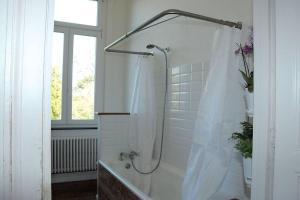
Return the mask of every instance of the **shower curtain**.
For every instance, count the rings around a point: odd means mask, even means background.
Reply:
[[[130,129],[129,142],[130,149],[139,153],[139,156],[135,158],[134,162],[136,167],[140,170],[144,172],[150,171],[152,168],[152,162],[155,139],[157,131],[157,97],[155,87],[155,79],[154,75],[155,65],[153,58],[145,58],[141,56],[137,60],[136,74],[131,109]],[[134,171],[133,180],[134,184],[138,186],[144,193],[149,194],[150,190],[151,178],[151,174],[147,175],[141,175]]]
[[[197,117],[194,131],[193,142],[187,166],[187,169],[182,188],[182,200],[215,200],[214,196],[221,187],[223,182],[227,175],[232,161],[233,149],[233,144],[229,139],[232,133],[240,129],[240,122],[244,120],[245,107],[243,100],[243,89],[241,84],[239,71],[240,59],[233,53],[241,41],[241,31],[227,27],[223,27],[218,30],[215,38],[213,51],[210,63],[210,68],[204,90],[199,104]],[[243,187],[242,184],[235,186],[236,187]],[[227,198],[223,196],[223,199]]]

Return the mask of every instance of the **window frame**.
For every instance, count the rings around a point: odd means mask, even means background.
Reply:
[[[72,88],[73,56],[74,39],[74,35],[90,36],[96,38],[95,69],[94,104],[94,111],[103,111],[104,103],[104,98],[103,100],[104,92],[104,49],[103,51],[104,46],[102,37],[101,20],[101,1],[98,1],[98,9],[97,26],[85,25],[58,21],[54,21],[54,32],[60,33],[64,33],[64,48],[63,55],[62,96],[61,120],[51,120],[51,128],[74,128],[97,127],[97,120],[96,115],[93,120],[72,120]]]
[[[79,24],[70,22],[58,21],[54,19],[54,25],[62,26],[62,27],[66,26],[76,28],[83,29],[96,30],[101,31],[103,14],[102,14],[104,10],[102,9],[104,2],[104,0],[93,0],[98,2],[97,9],[97,24],[96,26],[83,24]]]
[[[62,90],[61,115],[61,119],[59,120],[52,120],[51,118],[51,126],[54,125],[60,125],[67,124],[66,121],[66,112],[67,114],[66,108],[67,100],[65,95],[62,95],[67,93],[67,81],[65,77],[64,77],[68,72],[67,73],[68,49],[68,44],[69,40],[68,29],[63,27],[56,27],[55,25],[54,30],[55,33],[60,33],[64,34],[63,49],[63,55],[62,76]]]

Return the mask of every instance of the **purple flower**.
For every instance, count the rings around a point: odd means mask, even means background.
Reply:
[[[253,44],[245,44],[242,48],[245,55],[249,55],[253,53]]]
[[[239,46],[239,47],[236,51],[235,49],[235,54],[239,54],[243,52],[240,51],[243,50],[244,55],[248,56],[252,54],[253,54],[253,43],[247,42],[244,46],[240,45]]]
[[[252,54],[253,54],[253,29],[254,28],[250,27],[251,32],[248,38],[248,41],[243,45],[245,46],[239,45],[239,47],[235,52],[235,54],[239,54],[243,53],[240,51],[243,50],[244,55],[248,56]]]

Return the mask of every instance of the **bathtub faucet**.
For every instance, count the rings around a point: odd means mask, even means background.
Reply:
[[[134,160],[135,158],[135,157],[139,156],[139,153],[135,152],[136,151],[131,151],[129,154],[129,158],[130,160]]]
[[[139,156],[139,153],[135,152],[136,151],[132,151],[129,153],[125,152],[121,152],[119,155],[119,160],[121,161],[128,160],[126,159],[134,160],[135,157]]]
[[[122,161],[123,161],[129,158],[129,154],[124,152],[121,152],[119,155],[119,160]]]

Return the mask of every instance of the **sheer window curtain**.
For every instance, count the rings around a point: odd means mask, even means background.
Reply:
[[[210,68],[207,79],[206,85],[201,98],[198,109],[198,113],[194,130],[193,142],[190,153],[187,169],[182,188],[182,200],[202,200],[213,199],[222,186],[222,184],[228,173],[229,167],[233,161],[233,144],[229,139],[232,133],[240,129],[240,122],[245,119],[245,107],[243,99],[243,90],[238,69],[240,65],[240,58],[234,54],[237,44],[241,42],[241,31],[239,30],[227,27],[222,27],[216,33],[212,55],[210,62]],[[243,191],[242,181],[240,185],[235,185],[232,187],[238,187]],[[230,194],[233,196],[236,194]]]

